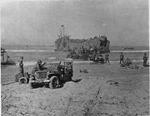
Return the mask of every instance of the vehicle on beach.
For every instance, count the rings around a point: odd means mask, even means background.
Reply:
[[[40,71],[36,71],[35,74],[31,75],[30,74],[29,84],[31,88],[35,88],[42,84],[43,85],[46,87],[48,87],[52,89],[58,88],[62,86],[65,82],[70,81],[72,80],[73,72],[73,62],[71,61],[60,61],[60,63],[51,63],[47,65],[47,70]]]
[[[101,64],[105,63],[105,61],[102,55],[91,55],[90,58],[90,60],[96,63],[101,63]]]
[[[15,65],[16,64],[13,60],[12,61],[4,48],[1,48],[1,65]]]

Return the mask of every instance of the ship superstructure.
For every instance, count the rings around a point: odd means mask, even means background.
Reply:
[[[109,49],[110,43],[110,42],[107,38],[106,36],[96,36],[92,38],[86,39],[70,39],[71,36],[66,34],[65,33],[65,28],[63,24],[60,29],[60,35],[58,35],[59,38],[55,41],[55,45],[56,49],[54,50],[59,51],[69,51],[74,49],[79,50],[82,48],[89,49],[94,48],[94,49],[96,48],[99,52],[104,53],[106,53],[110,51]]]

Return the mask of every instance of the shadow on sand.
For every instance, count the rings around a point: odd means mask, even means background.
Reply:
[[[74,79],[76,80],[71,80],[64,83],[60,83],[60,85],[56,88],[53,89],[58,89],[62,88],[65,84],[65,83],[69,82],[73,82],[77,83],[81,81],[83,79]],[[49,85],[45,85],[44,83],[37,83],[33,86],[35,87],[31,89],[41,88],[42,87],[49,88]]]
[[[83,79],[77,79],[73,80],[70,81],[77,83],[81,81]]]

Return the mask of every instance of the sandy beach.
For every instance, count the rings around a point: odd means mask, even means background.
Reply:
[[[14,76],[18,71],[14,68],[8,69],[14,73],[11,76],[6,73],[2,73],[2,116],[145,116],[149,114],[149,72],[148,68],[136,69],[121,69],[118,63],[111,63],[111,65],[106,64],[82,63],[79,64],[74,64],[74,72],[73,81],[65,83],[62,88],[52,90],[48,88],[41,87],[34,89],[30,89],[28,84],[24,84],[20,85],[14,82],[15,78]],[[87,69],[88,73],[80,73],[79,70]],[[26,72],[30,71],[32,67],[25,67]]]
[[[149,49],[149,0],[35,0],[3,0],[0,2],[1,10],[1,92],[1,116],[150,116],[149,87],[149,62],[150,58]],[[47,66],[48,73],[42,73],[42,75],[49,74],[45,80],[45,76],[40,76],[38,82],[44,81],[49,88],[44,86],[36,87],[33,90],[30,85],[31,84],[35,84],[36,79],[31,77],[30,79],[30,84],[21,84],[14,81],[16,80],[15,75],[22,71],[22,73],[31,74],[33,67],[38,70],[44,69],[42,66],[36,64],[38,62]],[[56,83],[57,77],[50,72],[59,72],[59,80],[72,80],[70,81],[59,85]],[[58,71],[54,70],[54,67],[48,67],[48,64],[58,62],[64,64],[64,66],[57,67]],[[68,63],[64,63],[59,61],[68,61],[73,60],[73,75],[72,79],[66,75],[72,76],[72,66]],[[120,60],[124,60],[124,64],[119,64]],[[52,84],[56,85],[58,89],[54,89]],[[104,64],[94,63],[100,61]],[[106,63],[109,59],[110,64],[105,64]],[[132,67],[125,67],[130,65]]]

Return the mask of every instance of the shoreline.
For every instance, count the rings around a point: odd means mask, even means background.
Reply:
[[[103,66],[105,70],[104,70],[106,73],[105,69],[106,70],[108,71],[108,76],[109,74],[114,66],[115,67],[119,70],[120,71],[118,71],[114,70],[115,72],[113,73],[119,73],[121,72],[118,72],[123,70],[125,69],[121,69],[120,66],[119,61],[116,61],[112,63],[110,60],[110,66],[109,64],[105,64],[95,63],[91,61],[73,61],[73,67],[74,73],[75,75],[79,75],[80,73],[79,74],[79,69],[85,69],[96,72],[95,76],[96,75],[99,75],[99,71],[98,70],[99,68],[103,68]],[[19,69],[18,65],[13,66],[6,67],[3,69],[2,67],[1,78],[1,82],[3,86],[3,83],[4,82],[8,82],[8,83],[15,82],[12,80],[15,80],[15,76],[18,72],[19,74]],[[30,73],[31,73],[32,67],[33,69],[34,64],[36,64],[36,62],[31,65],[24,65],[24,71]],[[142,64],[142,62],[133,62],[133,65],[137,65],[143,67]],[[135,71],[139,69],[129,69]],[[148,67],[144,69],[145,70],[149,69],[148,68]],[[101,73],[103,73],[102,70]],[[6,83],[4,83],[4,84],[8,84]],[[58,61],[53,61],[56,62]],[[127,70],[128,72],[128,69]],[[7,73],[8,72],[10,73]]]
[[[74,64],[80,64],[81,62],[82,64],[86,64],[87,63],[87,64],[96,64],[96,63],[94,63],[93,61],[89,61],[89,60],[86,61],[86,60],[71,59],[71,58],[68,59],[68,58],[65,59],[67,62],[68,60],[70,61],[70,60],[73,61]],[[26,66],[28,67],[29,66],[30,67],[30,66],[34,66],[36,64],[36,61],[24,61],[24,66],[26,67]],[[60,60],[53,60],[53,59],[56,59],[54,57],[51,58],[53,61],[50,61],[46,63],[57,63],[60,62]],[[131,59],[132,63],[136,63],[138,64],[143,62],[143,60],[133,60]],[[115,63],[117,64],[117,63],[119,63],[119,60],[111,60],[109,61],[111,64],[115,64]],[[18,67],[19,66],[19,63],[17,62],[16,65],[11,65],[16,67],[17,66]],[[9,66],[11,66],[10,64]],[[148,60],[149,61],[149,60]],[[98,63],[97,63],[98,64]],[[8,65],[7,65],[8,66]]]

